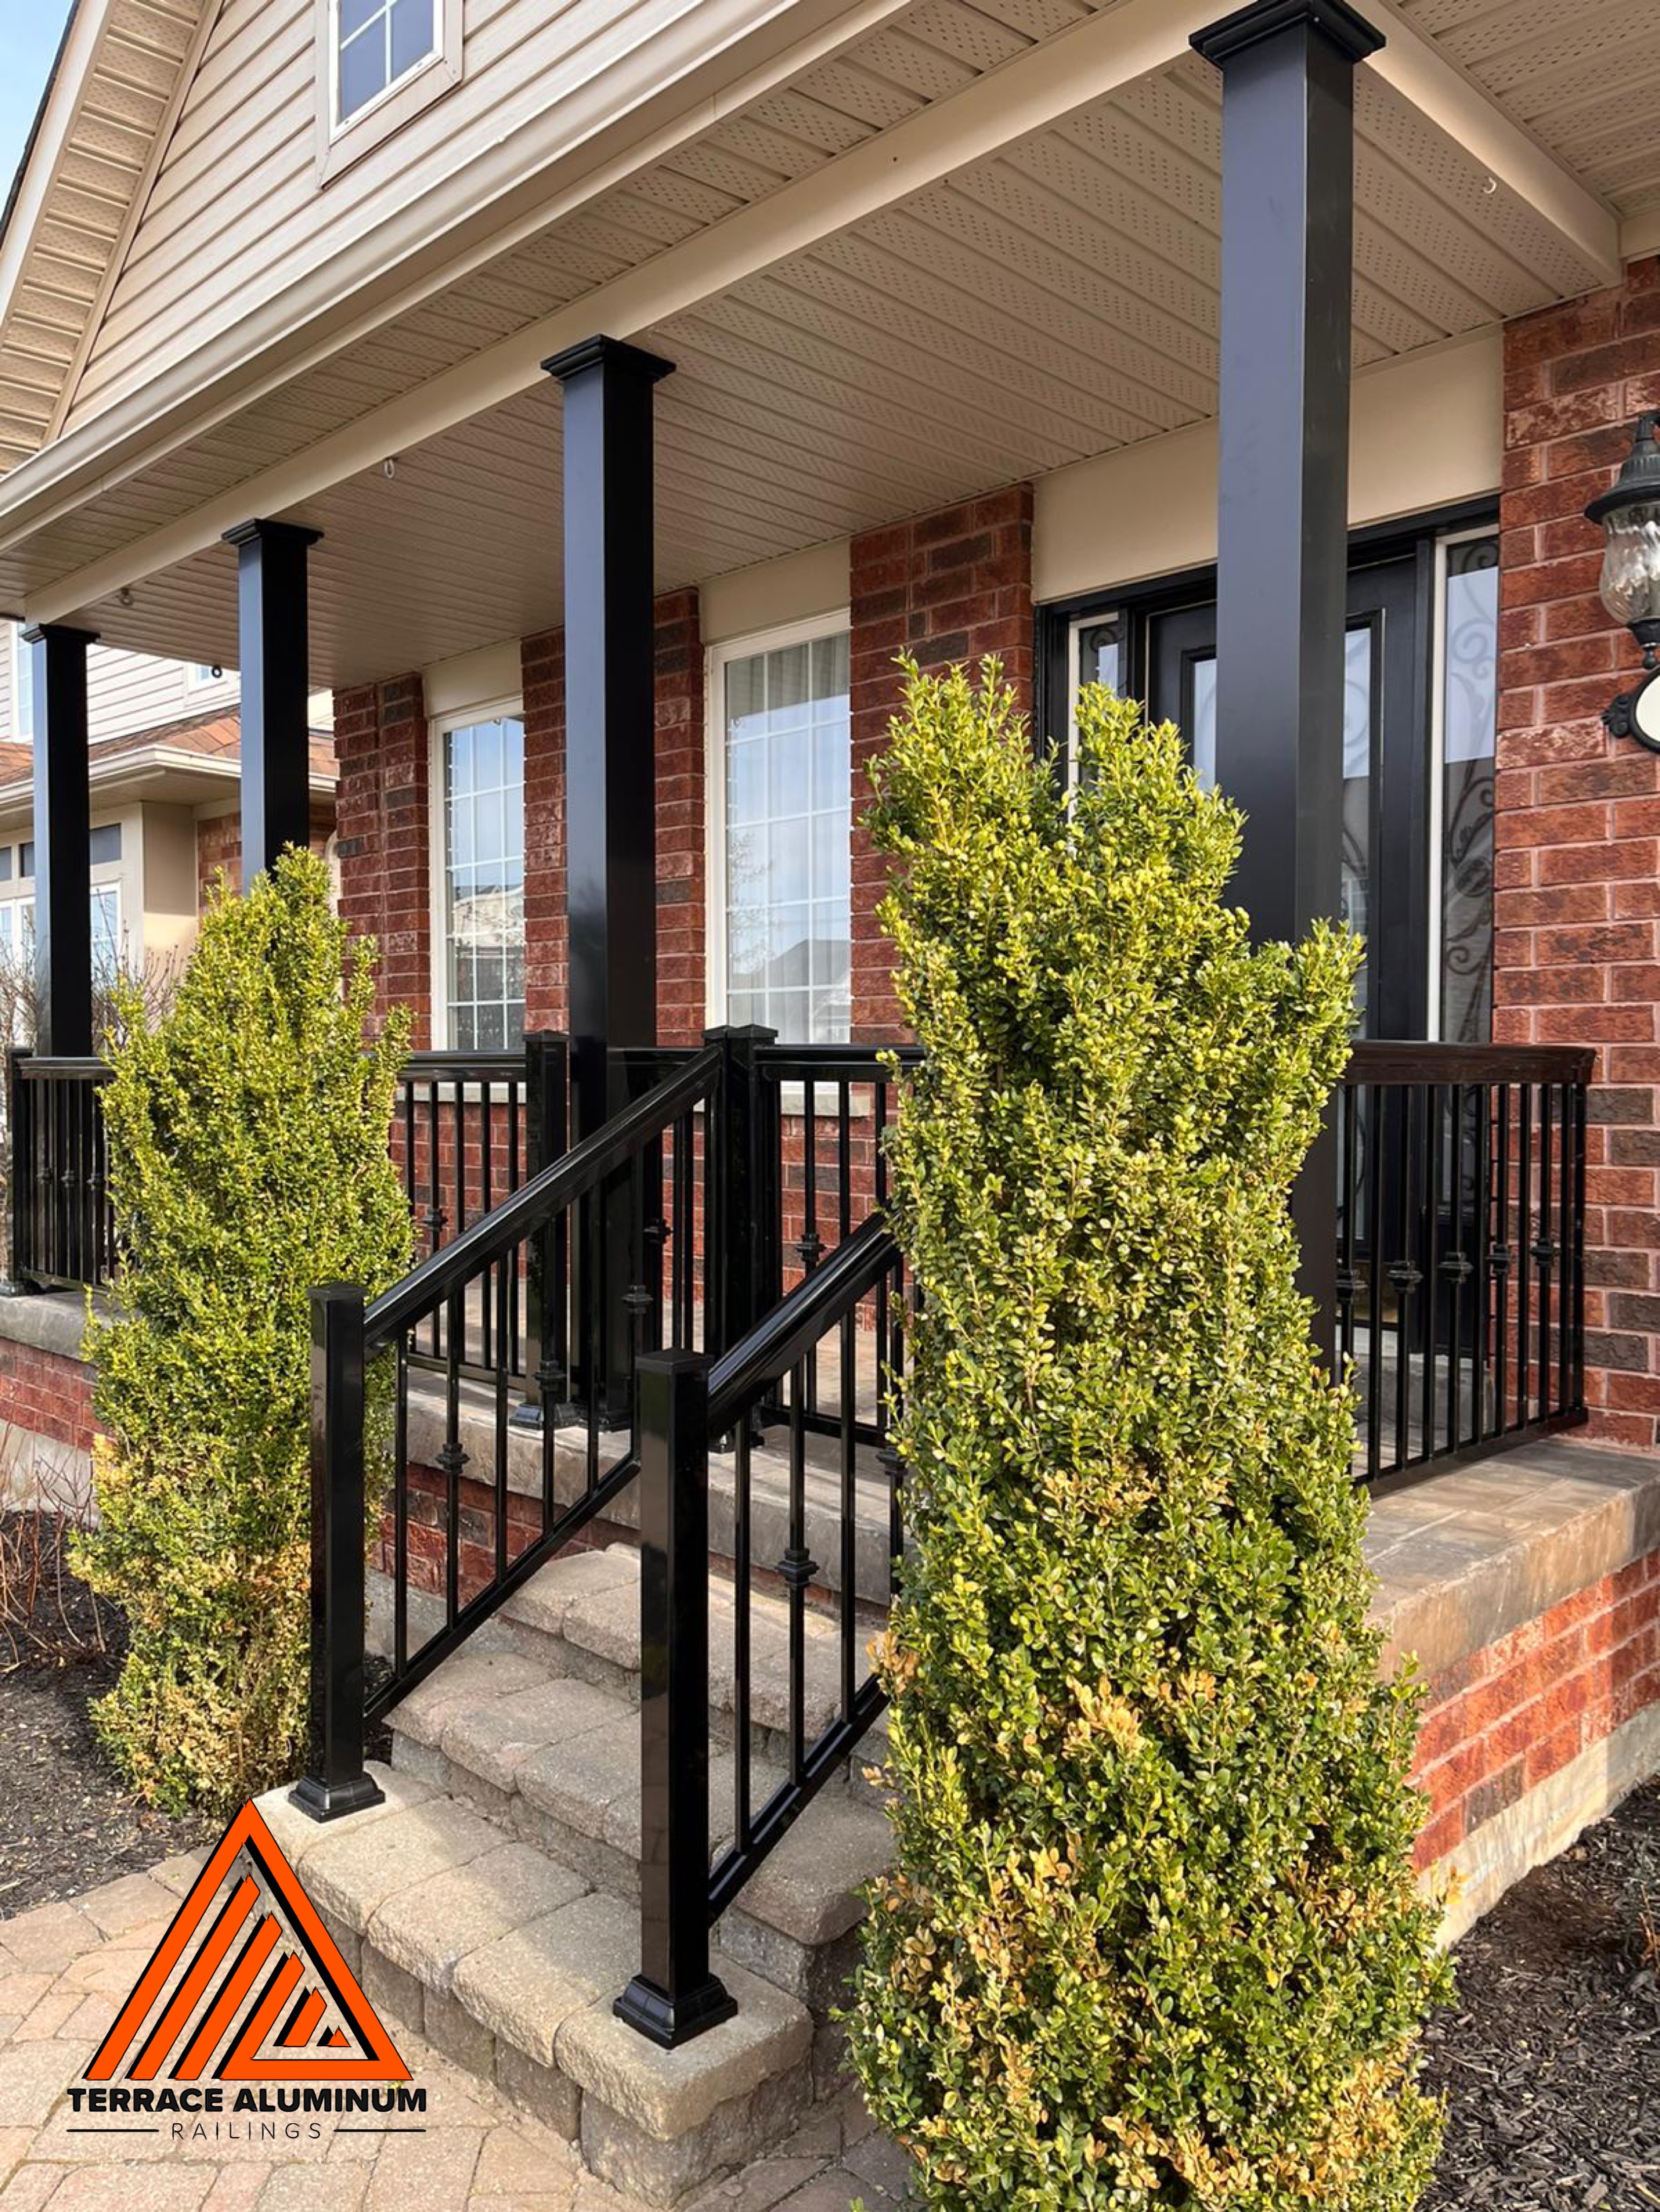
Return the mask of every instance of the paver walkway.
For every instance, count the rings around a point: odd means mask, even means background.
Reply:
[[[429,2100],[424,2132],[350,2131],[325,2117],[313,2138],[298,2119],[299,2141],[248,2141],[245,2118],[240,2139],[172,2140],[167,2133],[112,2135],[117,2122],[72,2112],[65,2091],[80,2078],[157,1943],[205,1854],[193,1854],[102,1886],[71,1903],[48,1905],[0,1923],[0,2208],[9,2212],[643,2212],[643,2209],[583,2172],[565,2141],[516,2113],[500,2095],[394,2025],[398,2049]],[[698,2212],[843,2212],[860,2196],[872,2212],[903,2197],[903,2155],[874,2131],[853,2090],[839,2105],[821,2107],[779,2152],[696,2198]]]

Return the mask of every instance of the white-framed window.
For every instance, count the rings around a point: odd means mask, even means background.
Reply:
[[[850,1036],[851,854],[852,799],[848,618],[845,615],[721,646],[710,653],[708,792],[709,1010],[711,1021],[769,1025],[787,1042],[836,1042]]]
[[[524,728],[517,703],[476,711],[435,726],[432,784],[435,816],[433,846],[435,934],[435,1036],[441,1047],[462,1052],[510,1048],[522,1039],[525,1012],[525,902]]]
[[[375,145],[459,80],[462,71],[462,0],[315,0],[318,58],[319,182]]]
[[[10,706],[10,736],[23,742],[32,738],[33,725],[33,650],[24,641],[24,624],[14,623],[12,626],[11,653],[12,680]]]
[[[92,960],[94,975],[106,981],[113,977],[119,967],[121,953],[120,890],[117,884],[92,886],[88,897]],[[31,895],[0,901],[0,962],[15,968],[33,959],[34,899]]]

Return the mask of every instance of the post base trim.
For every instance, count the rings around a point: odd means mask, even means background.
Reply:
[[[672,1998],[642,1975],[636,1975],[612,2007],[615,2015],[661,2048],[676,2049],[701,2033],[737,2016],[737,2002],[714,1975],[684,1996]]]
[[[320,1823],[342,1818],[384,1802],[384,1792],[370,1776],[364,1773],[342,1783],[327,1784],[308,1775],[301,1778],[289,1793],[289,1802],[309,1818]]]

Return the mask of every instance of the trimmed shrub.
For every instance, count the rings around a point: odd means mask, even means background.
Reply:
[[[173,1006],[153,1024],[135,993],[122,1003],[103,1103],[113,1207],[125,1257],[108,1319],[88,1328],[96,1413],[106,1433],[94,1452],[98,1528],[76,1541],[76,1571],[126,1613],[130,1648],[117,1686],[93,1709],[99,1734],[146,1800],[228,1809],[296,1771],[304,1746],[308,1629],[308,1291],[323,1280],[353,1280],[374,1295],[405,1271],[412,1243],[410,1212],[387,1149],[394,1086],[407,1042],[407,1017],[396,1013],[366,1053],[375,951],[358,939],[346,964],[346,927],[330,914],[328,871],[316,856],[290,849],[240,898],[218,882]]]
[[[913,1549],[883,1653],[899,1794],[895,1872],[873,1893],[850,2026],[852,2055],[877,2118],[910,2148],[921,2201],[935,2208],[1226,2207],[1232,2212],[1405,2212],[1432,2170],[1441,2115],[1416,2080],[1418,2031],[1448,1982],[1410,1867],[1421,1801],[1407,1779],[1417,1706],[1410,1685],[1380,1683],[1360,1546],[1366,1501],[1351,1481],[1352,1400],[1315,1359],[1286,1195],[1347,1053],[1359,942],[1333,928],[1256,950],[1223,895],[1239,848],[1239,816],[1185,766],[1177,733],[1098,687],[1079,700],[1080,789],[1067,801],[990,663],[982,678],[908,677],[870,821],[897,873],[880,918],[897,950],[899,998],[926,1057],[890,1138],[891,1217],[923,1299],[899,1442]]]

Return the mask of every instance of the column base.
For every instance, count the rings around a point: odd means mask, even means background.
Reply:
[[[371,1777],[363,1773],[342,1783],[326,1784],[309,1775],[303,1778],[289,1793],[289,1802],[309,1818],[320,1823],[343,1818],[384,1802],[384,1792]]]
[[[737,2016],[737,2002],[713,1974],[682,1997],[672,1998],[644,1977],[636,1975],[613,2006],[615,2015],[661,2048],[676,2049],[702,2033]]]

